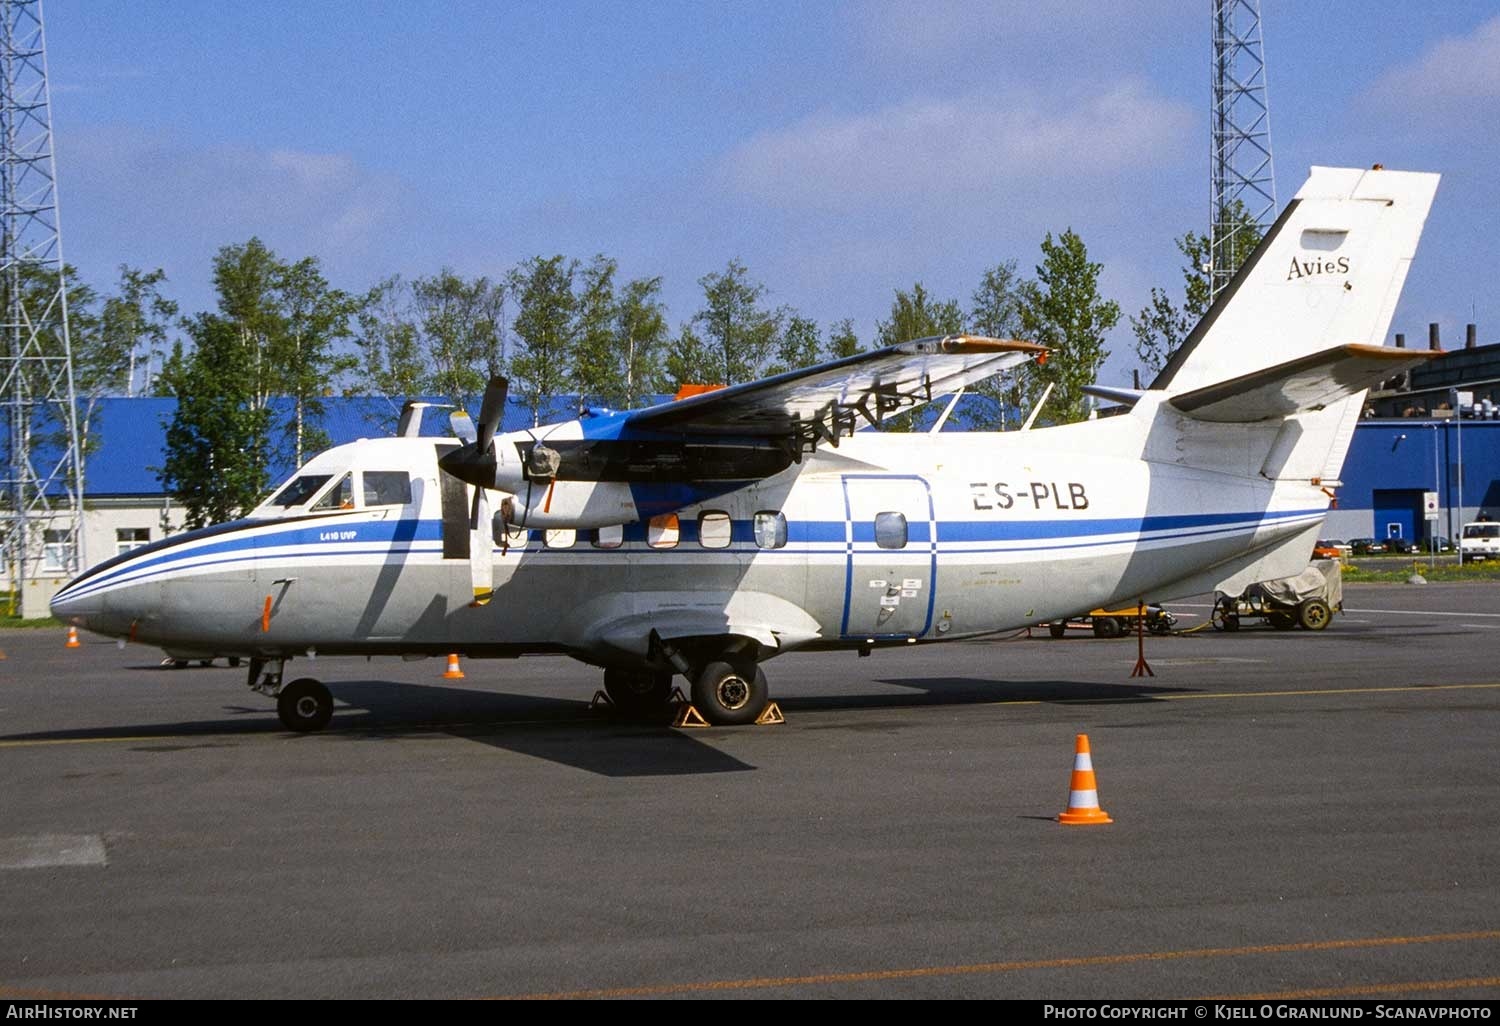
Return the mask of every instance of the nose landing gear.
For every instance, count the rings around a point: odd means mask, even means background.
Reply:
[[[292,732],[305,733],[319,731],[329,724],[333,709],[333,698],[326,686],[313,678],[301,678],[282,685],[285,659],[252,658],[249,665],[248,686],[253,690],[276,699],[278,715],[284,727]]]

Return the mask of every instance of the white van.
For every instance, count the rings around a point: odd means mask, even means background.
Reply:
[[[1491,559],[1500,559],[1500,522],[1484,521],[1476,521],[1464,525],[1459,545],[1461,561],[1466,563]]]

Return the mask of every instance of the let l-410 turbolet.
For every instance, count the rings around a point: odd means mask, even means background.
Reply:
[[[334,708],[329,690],[311,678],[282,683],[287,661],[315,654],[515,656],[558,651],[604,669],[605,689],[620,708],[644,712],[661,708],[678,673],[688,678],[694,703],[715,724],[752,722],[769,701],[763,662],[788,651],[929,643],[993,633],[1120,603],[1153,602],[1293,575],[1307,566],[1368,387],[1433,354],[1381,346],[1438,183],[1434,174],[1318,168],[1149,390],[1095,389],[1130,408],[1118,417],[1001,433],[910,434],[857,430],[1038,356],[1038,345],[962,335],[916,341],[657,406],[498,435],[506,382],[492,380],[477,423],[456,416],[454,440],[403,436],[354,442],[318,455],[244,519],[174,537],[94,566],[53,599],[55,615],[87,630],[179,651],[247,657],[250,685],[276,696],[282,720],[295,731],[323,727]]]

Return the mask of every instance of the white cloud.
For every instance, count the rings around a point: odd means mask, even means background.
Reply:
[[[1500,98],[1500,15],[1479,26],[1467,36],[1448,37],[1432,45],[1416,60],[1383,75],[1369,91],[1373,98],[1398,110],[1428,114],[1446,109],[1455,114],[1470,115],[1474,104],[1489,106]]]
[[[1142,81],[1133,79],[1060,105],[1022,92],[971,94],[960,98],[914,99],[871,113],[849,116],[815,115],[783,129],[762,132],[733,149],[721,162],[721,176],[738,192],[771,204],[842,209],[887,201],[948,202],[957,194],[996,192],[1045,182],[1073,186],[1115,176],[1121,168],[1151,167],[1176,160],[1192,137],[1195,117],[1186,105],[1157,95]]]

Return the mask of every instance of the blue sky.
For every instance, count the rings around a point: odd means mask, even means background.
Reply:
[[[1143,306],[1152,285],[1179,285],[1175,236],[1202,228],[1208,204],[1209,4],[1147,0],[1132,4],[916,2],[714,2],[402,3],[46,0],[47,40],[66,257],[89,283],[108,290],[119,264],[164,269],[185,312],[213,306],[208,262],[219,247],[258,235],[283,257],[319,256],[335,285],[360,291],[387,273],[497,275],[532,254],[613,255],[626,277],[662,275],[673,328],[699,308],[698,278],[738,257],[781,303],[827,324],[848,316],[867,341],[896,290],[921,280],[934,295],[967,300],[985,267],[1013,258],[1030,274],[1044,233],[1073,227],[1104,266],[1103,289],[1129,313]],[[1446,345],[1461,344],[1463,323],[1477,319],[1482,342],[1497,341],[1500,161],[1500,5],[1488,2],[1321,4],[1262,0],[1278,201],[1290,199],[1312,163],[1443,171],[1445,178],[1392,329],[1424,339],[1428,321],[1441,321]],[[1101,380],[1125,384],[1135,363],[1123,318]]]

